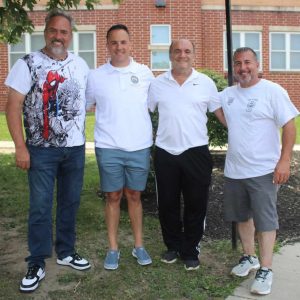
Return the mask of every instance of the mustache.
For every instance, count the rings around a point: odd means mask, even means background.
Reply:
[[[54,39],[50,41],[52,42],[50,43],[59,42],[63,44],[63,41],[59,39]]]

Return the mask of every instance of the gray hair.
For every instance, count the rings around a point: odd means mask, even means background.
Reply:
[[[55,9],[50,10],[46,17],[45,18],[45,29],[47,29],[48,24],[52,18],[59,16],[66,18],[69,22],[71,26],[72,30],[75,29],[75,23],[73,19],[70,14],[69,14],[63,10],[58,8],[53,8]]]
[[[258,58],[256,53],[252,48],[248,47],[239,47],[241,48],[237,48],[234,53],[233,56],[233,62],[237,54],[245,52],[249,52],[248,51],[252,53],[256,61],[258,61]]]

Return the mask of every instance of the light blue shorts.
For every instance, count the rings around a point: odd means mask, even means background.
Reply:
[[[150,148],[130,152],[117,149],[97,148],[96,146],[95,150],[100,176],[101,190],[104,192],[112,192],[121,190],[125,187],[137,191],[143,191],[146,186],[150,165]]]

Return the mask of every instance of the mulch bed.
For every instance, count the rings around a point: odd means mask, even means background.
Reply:
[[[293,157],[290,180],[280,188],[278,198],[278,211],[280,227],[278,234],[278,240],[282,242],[291,242],[300,240],[300,152],[295,150]],[[205,233],[205,238],[214,240],[223,239],[231,239],[231,223],[224,222],[222,210],[223,190],[224,178],[223,173],[225,158],[225,152],[216,151],[212,153],[214,162],[214,166],[212,183],[210,187],[210,193],[207,216],[207,225]],[[145,214],[157,216],[156,196],[152,189],[150,192],[146,190],[143,196],[143,208]]]

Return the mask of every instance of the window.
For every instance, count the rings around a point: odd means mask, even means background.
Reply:
[[[171,42],[171,29],[170,25],[151,25],[150,30],[151,37],[150,40],[151,46],[150,44],[151,56],[151,69],[156,71],[167,70],[170,68],[169,53],[169,46]]]
[[[232,47],[233,53],[237,48],[242,47],[249,47],[253,49],[256,53],[259,61],[260,61],[260,71],[262,67],[262,59],[261,38],[261,33],[259,32],[239,32],[235,31],[233,32],[232,33]],[[226,31],[224,34],[224,69],[226,70],[228,69],[227,54],[227,48]]]
[[[87,63],[90,68],[96,68],[95,32],[78,32],[73,32],[73,37],[71,45],[70,43],[69,51],[74,53],[82,57]],[[27,33],[23,34],[21,41],[17,44],[13,45],[9,45],[9,63],[10,69],[18,59],[26,54],[43,48],[45,44],[43,32],[36,32],[31,35]]]
[[[300,33],[292,33],[274,32],[270,34],[270,70],[279,71],[283,70],[286,71],[300,71]]]

